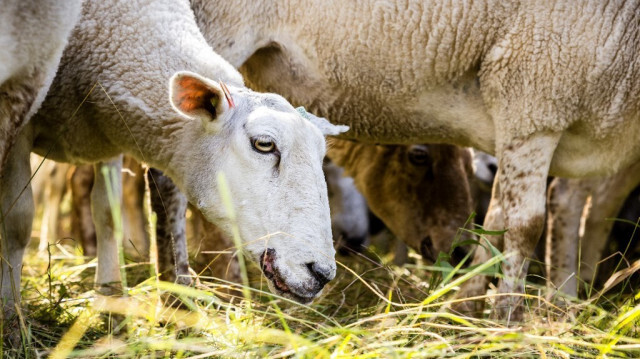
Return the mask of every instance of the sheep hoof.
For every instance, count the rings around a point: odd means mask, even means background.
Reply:
[[[476,299],[474,300],[467,300],[455,303],[451,307],[450,311],[455,314],[458,314],[470,317],[481,318],[483,314],[484,310],[485,303],[484,299]]]
[[[119,282],[114,282],[112,283],[100,283],[96,284],[96,292],[104,296],[108,296],[113,297],[122,296],[123,292],[122,284]]]
[[[5,350],[11,350],[9,349],[19,350],[22,346],[22,331],[20,327],[20,323],[19,318],[14,309],[5,309],[3,315],[3,328],[4,336],[2,339]]]
[[[513,323],[517,324],[523,322],[524,314],[524,308],[522,304],[522,297],[516,296],[502,296],[498,298],[497,297],[496,302],[491,314],[491,318],[495,320],[502,320],[507,322],[508,324]]]
[[[178,276],[175,282],[175,283],[186,286],[193,286],[195,285],[195,281],[192,279],[191,275],[182,275]]]

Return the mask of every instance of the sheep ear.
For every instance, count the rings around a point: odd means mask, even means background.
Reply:
[[[225,94],[221,85],[218,83],[191,72],[183,71],[175,73],[170,80],[170,101],[175,110],[181,114],[189,118],[196,118],[201,119],[206,126],[219,122],[220,116],[229,109],[229,104],[225,99]]]
[[[323,135],[328,136],[326,135],[333,136],[338,135],[345,132],[349,130],[349,127],[345,125],[334,125],[324,118],[316,116],[313,114],[305,110],[304,107],[298,107],[296,109],[302,117],[307,119],[319,129]]]

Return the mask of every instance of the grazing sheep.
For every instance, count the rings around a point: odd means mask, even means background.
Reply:
[[[80,14],[82,0],[59,1],[55,0],[4,0],[0,12],[0,84],[0,176],[3,170],[9,150],[21,130],[31,116],[36,112],[44,98],[53,79],[68,37]]]
[[[460,227],[464,224],[472,210],[469,183],[473,175],[471,151],[459,147],[448,145],[389,145],[379,146],[342,140],[332,139],[328,156],[339,166],[343,167],[347,175],[353,177],[357,187],[365,197],[372,212],[382,220],[395,236],[420,253],[425,259],[435,262],[440,251],[446,253],[450,251],[453,238]],[[454,252],[454,258],[459,260],[465,254],[458,246]]]
[[[353,148],[356,152],[358,148],[378,148],[378,151],[364,151],[365,156],[354,161],[348,172],[360,173],[359,185],[370,188],[368,193],[378,205],[377,214],[387,216],[385,221],[394,223],[391,227],[403,227],[397,221],[408,224],[404,227],[416,228],[426,236],[430,233],[455,233],[470,213],[467,193],[470,189],[472,203],[476,213],[475,222],[481,224],[489,204],[492,185],[497,168],[497,161],[494,157],[480,151],[473,151],[473,171],[470,166],[467,150],[458,150],[445,155],[452,146],[439,145],[391,146],[380,145],[378,146],[353,143],[343,150],[339,144],[334,152],[331,145],[328,154],[339,158],[345,155],[345,149]],[[403,265],[407,259],[407,249],[405,244],[410,242],[409,238],[404,237],[405,242],[395,243],[394,264]],[[452,236],[437,236],[442,240],[438,250],[448,252]],[[325,174],[328,184],[332,221],[336,223],[334,206],[331,206],[331,184],[325,165]],[[392,166],[406,166],[408,172],[392,176]],[[354,238],[345,242],[355,248],[362,245],[363,239]],[[455,260],[460,260],[465,251],[457,247],[453,254]],[[428,173],[432,172],[432,176],[423,176],[421,181],[416,180],[420,172]],[[434,195],[438,192],[449,192],[451,197]],[[397,152],[392,159],[388,155],[393,147]],[[365,175],[358,168],[371,168]],[[350,223],[356,219],[349,220],[345,218],[341,222]],[[351,230],[346,233],[361,233],[362,231]],[[467,182],[467,178],[473,172],[473,178]],[[369,224],[369,220],[361,220],[358,222]],[[430,254],[427,250],[427,259],[437,253]],[[344,142],[333,139],[332,143]],[[350,177],[342,177],[349,180],[353,183]],[[396,230],[396,236],[402,235]],[[391,188],[395,193],[388,193]],[[452,207],[451,203],[459,203]],[[433,165],[437,159],[437,166]],[[452,221],[442,220],[448,218]]]
[[[444,142],[476,148],[497,156],[500,165],[489,211],[484,226],[488,229],[509,229],[503,236],[490,239],[509,255],[502,265],[503,277],[498,286],[498,293],[523,293],[528,260],[542,232],[545,215],[547,175],[574,177],[611,174],[640,159],[640,34],[638,1],[578,2],[566,0],[522,2],[486,1],[461,2],[429,1],[316,1],[294,0],[266,3],[243,0],[216,2],[191,0],[197,20],[209,44],[260,89],[278,92],[294,103],[313,104],[308,107],[352,128],[342,137],[377,143],[404,143]],[[509,320],[522,320],[522,295],[498,296],[494,314]],[[488,279],[480,275],[465,283],[458,294],[463,298],[484,294]],[[480,315],[485,301],[467,301],[454,309]],[[473,264],[484,263],[491,253],[479,247],[475,252]]]
[[[616,218],[629,195],[640,182],[640,162],[606,178],[597,177],[584,179],[571,179],[555,178],[549,188],[549,207],[547,223],[546,253],[545,260],[548,270],[549,279],[553,286],[572,296],[577,296],[578,278],[590,282],[594,276],[597,264],[600,260],[614,222],[605,218]],[[584,220],[584,230],[580,232],[581,220]],[[591,196],[590,203],[586,200]],[[577,253],[581,253],[580,259]]]
[[[185,229],[187,224],[184,220],[188,202],[171,181],[158,170],[151,168],[148,177],[151,187],[151,202],[153,211],[157,213],[156,235],[158,244],[158,259],[159,269],[163,280],[189,284],[189,266],[187,253],[188,243]],[[355,187],[352,179],[344,175],[344,170],[328,161],[326,157],[322,167],[327,180],[329,205],[331,212],[332,231],[335,241],[344,241],[344,245],[353,250],[361,250],[368,236],[368,208],[365,200]],[[145,232],[147,224],[143,217],[142,198],[144,189],[143,172],[141,166],[129,157],[125,157],[125,165],[126,169],[123,173],[123,235],[125,252],[132,256],[144,256],[148,254],[149,240]],[[211,275],[239,282],[237,262],[227,253],[210,255],[209,252],[228,250],[235,246],[216,226],[206,221],[197,209],[191,208],[193,213],[191,228],[194,241],[190,247],[197,248],[195,259],[201,264],[199,269],[208,268]],[[90,195],[94,179],[93,168],[89,166],[79,166],[74,168],[70,183],[72,202],[71,229],[74,233],[73,238],[78,238],[85,255],[92,257],[96,255],[95,227],[91,218]],[[53,213],[59,209],[63,191],[52,191],[56,199],[44,201],[45,209],[50,208]],[[47,167],[51,173],[58,173],[61,168],[69,168],[58,163],[46,161]],[[32,181],[32,187],[35,193],[40,186]],[[39,183],[45,176],[37,175],[35,179]],[[67,182],[63,175],[60,186],[65,186]],[[55,226],[49,226],[54,230],[51,236],[56,238]],[[42,232],[47,232],[48,227],[43,225]],[[57,223],[57,218],[48,222]],[[210,264],[216,259],[215,265]],[[219,263],[225,263],[221,268]]]
[[[335,275],[336,267],[332,243],[327,193],[321,166],[325,151],[324,133],[335,135],[345,130],[310,114],[306,120],[281,96],[254,92],[246,88],[239,73],[207,45],[198,29],[187,1],[165,0],[111,1],[86,1],[79,21],[64,53],[57,76],[41,109],[32,119],[14,145],[0,187],[6,230],[4,238],[7,262],[2,265],[2,297],[10,307],[18,302],[22,254],[30,236],[33,205],[28,185],[25,194],[17,196],[29,181],[29,153],[33,151],[57,161],[95,164],[96,175],[92,195],[92,214],[96,223],[98,262],[96,281],[106,292],[119,290],[120,282],[116,243],[109,225],[113,220],[108,198],[109,183],[101,173],[102,168],[122,169],[120,154],[124,153],[165,171],[205,216],[229,235],[237,222],[244,247],[253,260],[260,261],[272,291],[303,303],[309,303]],[[234,213],[226,212],[220,192],[229,190]],[[118,176],[114,176],[111,191],[118,197],[121,193]],[[218,173],[223,173],[228,179],[226,188],[219,186]],[[227,82],[228,92],[224,90],[218,79]],[[183,71],[188,69],[203,75]],[[170,89],[167,102],[167,83]]]

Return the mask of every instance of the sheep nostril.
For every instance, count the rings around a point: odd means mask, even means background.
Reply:
[[[311,263],[307,263],[306,265],[309,270],[314,278],[319,282],[320,287],[322,287],[331,280],[332,275],[331,274],[331,269],[317,264],[315,261]]]

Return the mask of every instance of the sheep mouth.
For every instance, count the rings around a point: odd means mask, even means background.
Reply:
[[[275,250],[269,248],[263,252],[263,253],[260,257],[260,266],[265,277],[270,280],[277,294],[303,304],[307,304],[313,301],[316,296],[304,296],[293,292],[280,273],[274,263],[276,258]]]

